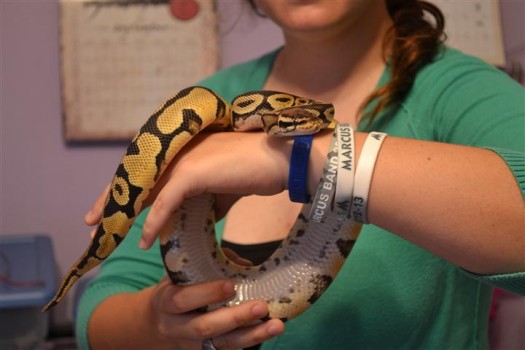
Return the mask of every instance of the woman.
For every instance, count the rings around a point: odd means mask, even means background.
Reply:
[[[369,130],[389,132],[379,154],[370,189],[368,215],[371,225],[365,226],[342,271],[321,299],[303,314],[285,324],[276,318],[254,326],[250,323],[268,314],[265,302],[256,301],[203,314],[192,310],[229,298],[234,292],[230,281],[218,281],[186,287],[173,286],[165,279],[158,248],[139,253],[137,247],[150,248],[162,223],[184,198],[206,191],[227,194],[219,197],[219,211],[224,212],[235,202],[226,219],[223,236],[232,248],[263,249],[286,236],[300,206],[290,202],[286,193],[291,140],[269,140],[263,133],[221,133],[198,138],[170,167],[151,199],[152,209],[140,216],[120,248],[107,262],[84,296],[77,328],[81,345],[96,348],[171,348],[200,349],[205,344],[220,349],[244,348],[263,343],[262,348],[298,349],[395,348],[487,348],[487,318],[492,284],[524,293],[523,185],[517,181],[523,161],[523,89],[493,68],[476,59],[441,46],[442,18],[438,10],[422,1],[285,1],[255,0],[256,7],[284,30],[285,46],[254,61],[222,71],[202,83],[229,100],[245,91],[259,89],[277,90],[335,103],[337,120],[352,124],[356,130],[356,163]],[[308,191],[314,193],[325,160],[331,136],[326,132],[315,135],[309,164]],[[99,221],[101,198],[85,219],[90,226]],[[436,18],[435,28],[423,18],[423,10]],[[244,194],[264,195],[240,198]],[[264,211],[264,217],[252,215]]]

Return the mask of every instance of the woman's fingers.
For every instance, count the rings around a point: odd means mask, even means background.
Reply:
[[[102,216],[104,205],[110,189],[110,185],[107,185],[103,192],[99,196],[89,211],[84,218],[85,223],[90,226],[98,224]]]
[[[234,349],[245,348],[262,342],[283,332],[284,326],[282,320],[274,319],[267,321],[260,321],[268,315],[268,308],[266,303],[261,301],[252,301],[243,304],[230,307],[224,307],[208,312],[199,314],[191,313],[184,314],[177,318],[171,328],[177,330],[178,336],[200,344],[203,340],[211,338],[218,349]]]
[[[179,207],[189,194],[191,194],[189,181],[184,180],[182,176],[180,181],[168,181],[160,191],[153,203],[144,223],[143,227],[142,236],[138,246],[142,249],[149,249],[153,244],[162,227],[168,220],[170,216],[174,213],[175,209]],[[188,192],[183,192],[184,189]]]
[[[174,286],[169,279],[165,278],[158,285],[154,296],[151,301],[154,312],[157,316],[159,333],[164,337],[174,339],[186,349],[200,348],[203,340],[212,338],[215,345],[222,349],[235,349],[248,347],[262,342],[284,331],[284,324],[279,320],[260,321],[268,315],[268,305],[262,301],[253,301],[230,307],[223,307],[207,312],[197,312],[204,306],[224,302],[235,294],[233,282],[226,280],[220,280],[187,286]]]
[[[162,291],[158,307],[166,313],[179,314],[194,311],[204,306],[218,303],[232,297],[235,293],[234,284],[230,281],[226,280],[222,280],[182,287],[173,285],[168,279],[169,287]]]
[[[260,301],[253,301],[239,305],[228,307],[223,307],[216,310],[200,314],[197,316],[190,314],[186,314],[187,319],[178,319],[182,324],[180,330],[181,334],[186,334],[187,338],[198,339],[205,339],[219,336],[219,335],[230,332],[240,327],[251,325],[255,322],[258,322],[268,314],[267,303]]]
[[[254,326],[240,328],[228,333],[212,338],[213,343],[217,349],[236,349],[247,348],[261,343],[283,333],[285,328],[284,323],[278,319],[272,319],[261,324]]]

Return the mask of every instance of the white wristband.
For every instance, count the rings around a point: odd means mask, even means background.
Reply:
[[[310,210],[309,217],[314,221],[320,223],[324,223],[327,214],[332,211],[332,200],[335,192],[337,171],[338,158],[337,139],[334,132],[330,148],[325,165],[323,169],[323,173],[318,186],[316,194],[311,204],[312,205]]]
[[[335,194],[334,205],[338,220],[347,220],[350,216],[350,209],[352,201],[354,182],[354,173],[355,169],[354,162],[355,157],[354,150],[354,132],[350,124],[342,123],[337,125],[336,131],[337,137],[338,154],[337,185]]]
[[[387,134],[378,132],[371,132],[365,141],[356,170],[355,176],[353,196],[351,211],[351,217],[354,221],[365,224],[368,224],[367,213],[367,209],[370,186],[377,157],[382,144]]]

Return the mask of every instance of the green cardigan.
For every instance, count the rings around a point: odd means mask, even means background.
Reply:
[[[521,293],[525,293],[525,273],[491,276],[479,276],[471,274],[395,235],[372,225],[367,225],[363,229],[359,239],[337,278],[319,300],[303,314],[287,323],[284,334],[263,344],[263,349],[336,349],[389,348],[488,349],[488,313],[493,285]],[[525,143],[524,131],[525,113],[523,88],[496,69],[477,59],[451,49],[443,49],[442,55],[419,73],[411,92],[398,109],[379,116],[368,130],[383,131],[395,136],[491,148],[503,156],[513,171],[523,193],[525,185],[524,157]],[[100,302],[111,295],[124,292],[135,292],[158,282],[164,274],[158,244],[146,252],[139,250],[137,245],[145,215],[141,214],[126,239],[103,265],[97,277],[89,286],[82,299],[77,320],[77,337],[81,348],[88,348],[87,325],[91,313]],[[228,100],[243,92],[262,88],[277,53],[273,52],[258,59],[220,71],[200,84],[211,88]],[[388,66],[378,84],[384,84],[389,78]],[[400,215],[405,215],[400,202]]]

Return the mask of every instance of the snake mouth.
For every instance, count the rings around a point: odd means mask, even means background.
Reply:
[[[308,111],[296,107],[292,107],[282,111],[276,112],[278,113],[265,114],[261,116],[262,125],[265,132],[272,136],[279,136],[277,137],[287,136],[291,137],[296,136],[314,134],[318,132],[323,126],[323,124],[318,117]]]

